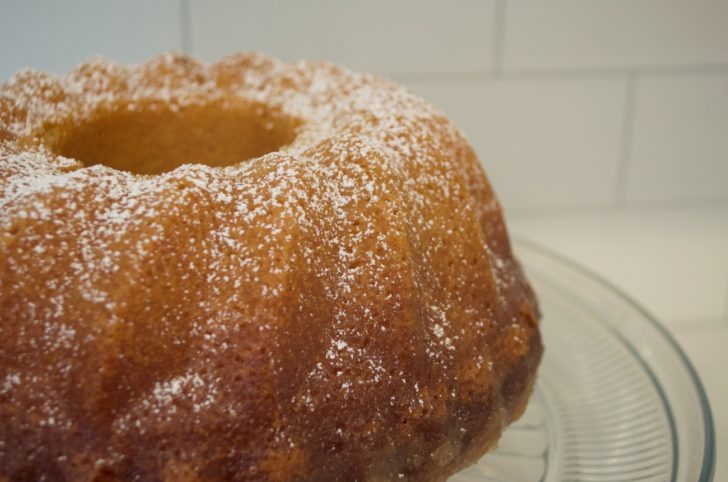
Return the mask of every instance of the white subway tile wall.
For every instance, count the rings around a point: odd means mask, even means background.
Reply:
[[[544,0],[508,0],[506,12],[504,66],[508,69],[570,69],[604,67],[646,67],[724,63],[728,63],[728,2],[719,0]]]
[[[712,75],[677,75],[669,77],[645,77],[639,81],[634,124],[634,135],[627,179],[626,196],[627,201],[656,201],[678,199],[728,198],[728,74]]]
[[[91,56],[102,55],[126,63],[143,61],[161,51],[182,49],[182,10],[179,0],[132,0],[121,2],[90,0],[75,0],[67,3],[49,0],[0,1],[0,82],[4,82],[16,71],[27,66],[54,72],[64,72]]]
[[[50,0],[4,2],[0,23],[0,80],[26,65],[54,71],[66,71],[83,59],[96,54],[135,63],[164,50],[181,50],[211,61],[234,51],[259,50],[289,61],[303,57],[328,59],[356,69],[392,76],[432,101],[455,120],[475,146],[508,210],[523,212],[599,206],[616,208],[627,205],[705,200],[728,200],[728,0],[484,0],[456,0],[449,2],[418,0],[347,2],[332,0],[174,0],[117,2],[85,0],[60,4]]]
[[[322,59],[344,64],[353,69],[386,74],[407,73],[453,73],[486,71],[492,65],[492,49],[488,49],[493,37],[495,0],[459,0],[452,2],[409,0],[370,0],[363,2],[332,0],[303,1],[293,0],[189,0],[192,53],[207,59],[215,59],[233,52],[253,50],[262,51],[287,61],[309,58]]]
[[[626,78],[595,79],[571,78],[547,79],[479,80],[423,82],[410,82],[411,89],[439,106],[464,132],[475,148],[503,204],[514,210],[560,208],[576,205],[607,206],[613,203],[619,164],[623,103]]]

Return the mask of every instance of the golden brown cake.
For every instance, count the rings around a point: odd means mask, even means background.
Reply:
[[[542,353],[536,299],[512,254],[500,208],[472,150],[460,132],[438,111],[394,83],[317,61],[285,65],[257,54],[242,54],[208,65],[181,55],[163,55],[135,68],[95,59],[60,77],[26,69],[0,87],[0,480],[139,481],[296,480],[441,481],[493,447],[504,427],[523,413]]]

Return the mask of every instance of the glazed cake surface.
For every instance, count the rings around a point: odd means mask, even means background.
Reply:
[[[60,77],[26,69],[0,87],[0,480],[154,480],[177,481],[248,480],[443,480],[493,447],[504,427],[522,413],[531,390],[542,351],[537,302],[510,248],[500,207],[469,143],[441,113],[392,82],[316,61],[286,65],[257,54],[238,54],[208,65],[184,56],[168,54],[131,68],[97,58]]]

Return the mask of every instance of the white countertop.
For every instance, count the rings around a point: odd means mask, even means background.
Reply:
[[[728,379],[725,374],[728,367],[728,203],[690,207],[648,207],[619,210],[600,210],[531,215],[514,213],[508,215],[509,227],[513,235],[529,239],[560,253],[584,265],[620,287],[664,324],[685,350],[698,372],[706,389],[713,413],[717,442],[717,461],[715,482],[728,480],[728,392]]]

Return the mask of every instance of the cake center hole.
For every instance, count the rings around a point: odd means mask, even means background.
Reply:
[[[138,174],[157,174],[173,170],[182,164],[199,163],[217,167],[231,165],[278,150],[294,140],[297,122],[261,104],[251,103],[232,105],[228,102],[223,105],[210,104],[185,106],[175,110],[164,107],[135,110],[119,109],[96,113],[88,120],[63,131],[46,136],[46,142],[58,154],[78,160],[87,166],[102,164],[113,168]]]

